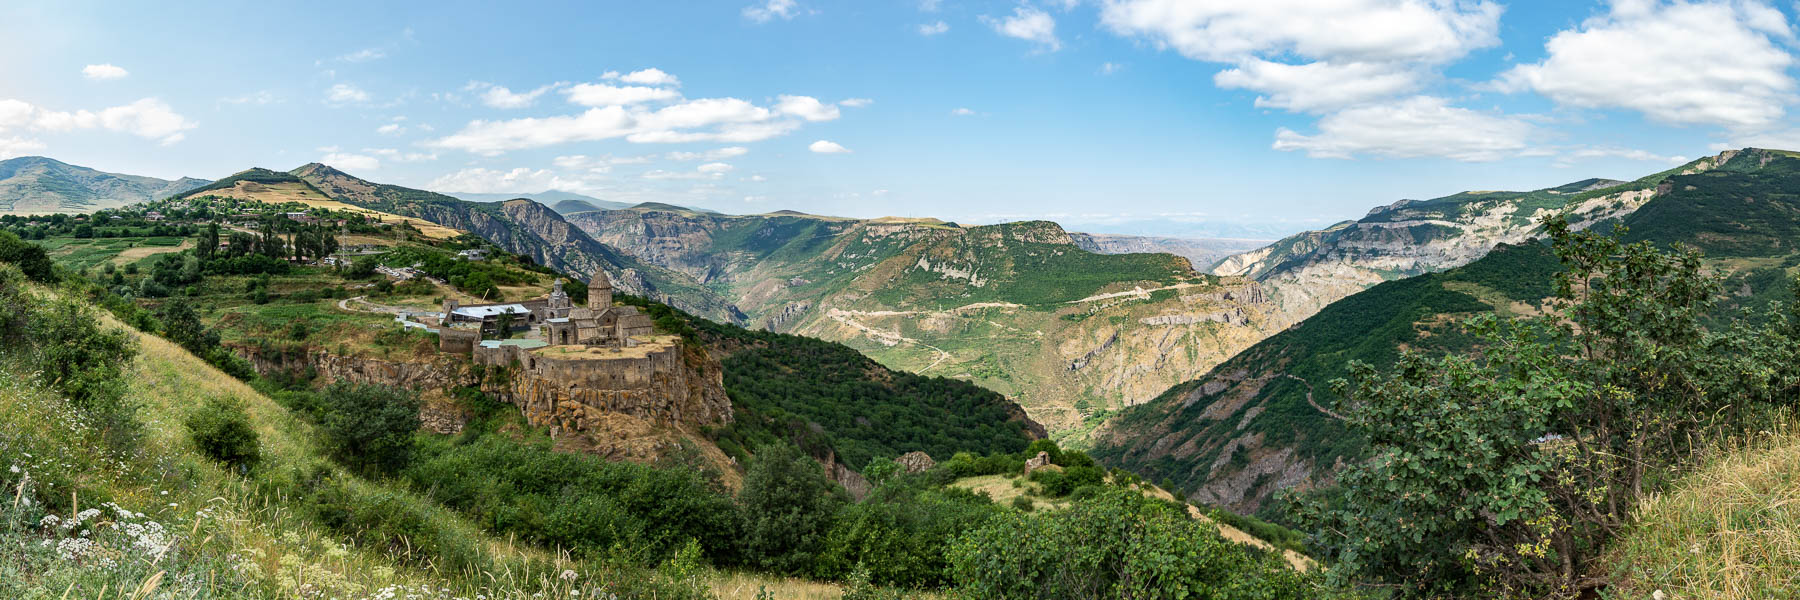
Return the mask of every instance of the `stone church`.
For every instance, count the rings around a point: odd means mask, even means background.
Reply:
[[[604,270],[596,270],[588,290],[588,302],[586,307],[573,307],[559,280],[547,301],[541,327],[543,340],[550,345],[575,345],[621,347],[635,345],[632,337],[653,335],[653,320],[634,306],[613,306],[614,289]]]

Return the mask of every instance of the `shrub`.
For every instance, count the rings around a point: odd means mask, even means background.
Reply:
[[[944,550],[956,536],[984,524],[1003,510],[984,497],[960,488],[929,488],[918,479],[906,478],[893,481],[875,490],[862,502],[845,506],[837,515],[829,532],[814,575],[834,579],[850,577],[853,582],[859,568],[872,581],[883,585],[912,587],[938,587],[950,582]]]
[[[847,496],[841,487],[827,477],[821,466],[798,448],[783,442],[760,446],[744,478],[743,488],[738,497],[745,524],[743,541],[746,558],[752,563],[772,571],[799,575],[810,567],[823,547],[836,510],[847,501]]]
[[[1063,511],[1030,514],[1010,512],[958,538],[948,549],[951,573],[959,591],[973,597],[1001,599],[1087,599],[1110,598],[1159,599],[1167,598],[1270,599],[1316,597],[1312,580],[1287,567],[1280,559],[1224,539],[1213,525],[1187,517],[1177,510],[1129,490],[1108,489]]]
[[[185,422],[191,440],[202,454],[242,472],[257,464],[261,457],[258,436],[242,404],[234,399],[214,398],[206,402],[200,409],[189,415]]]
[[[331,446],[330,451],[347,466],[367,472],[392,472],[405,467],[411,457],[413,433],[420,428],[418,400],[403,391],[383,386],[348,384],[340,381],[324,389],[322,429]]]

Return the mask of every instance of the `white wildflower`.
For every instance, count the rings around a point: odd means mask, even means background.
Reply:
[[[573,581],[578,578],[578,574],[573,570],[564,570],[560,575],[560,579],[567,581]]]

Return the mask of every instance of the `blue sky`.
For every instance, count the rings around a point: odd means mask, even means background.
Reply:
[[[737,213],[790,209],[853,216],[932,216],[965,222],[1047,217],[1086,229],[1152,233],[1206,230],[1205,224],[1250,224],[1257,231],[1292,231],[1359,216],[1375,205],[1472,189],[1534,189],[1590,177],[1635,178],[1721,149],[1746,145],[1800,147],[1794,116],[1794,6],[1753,1],[1500,2],[1437,0],[1014,0],[741,0],[714,2],[374,3],[108,3],[64,0],[0,6],[0,157],[39,154],[118,173],[217,178],[253,165],[281,169],[321,160],[368,179],[448,192],[534,192],[553,187],[620,201],[662,201]]]

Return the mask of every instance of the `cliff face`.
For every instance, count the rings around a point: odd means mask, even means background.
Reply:
[[[1326,229],[1296,234],[1268,246],[1225,258],[1210,271],[1217,275],[1251,277],[1265,284],[1277,308],[1272,325],[1281,329],[1305,319],[1331,303],[1379,283],[1464,265],[1479,259],[1501,244],[1519,244],[1540,234],[1539,219],[1554,214],[1563,214],[1578,228],[1629,215],[1656,195],[1656,184],[1669,175],[1705,172],[1730,159],[1735,150],[1632,182],[1592,179],[1529,192],[1472,191],[1429,200],[1403,200],[1373,209],[1362,219],[1340,223]]]
[[[384,385],[417,391],[430,407],[441,406],[447,390],[474,385],[495,398],[518,406],[531,425],[548,428],[561,447],[621,460],[651,463],[681,447],[697,448],[723,473],[735,472],[735,466],[700,433],[700,427],[724,425],[732,420],[732,408],[723,386],[720,364],[676,347],[635,359],[607,360],[534,359],[529,366],[478,372],[467,357],[445,354],[428,361],[402,362],[335,354],[320,349],[289,356],[262,356],[247,348],[237,348],[262,374],[292,369],[311,369],[324,380]],[[434,430],[455,429],[458,425],[437,425],[457,420],[439,413],[430,415]]]

